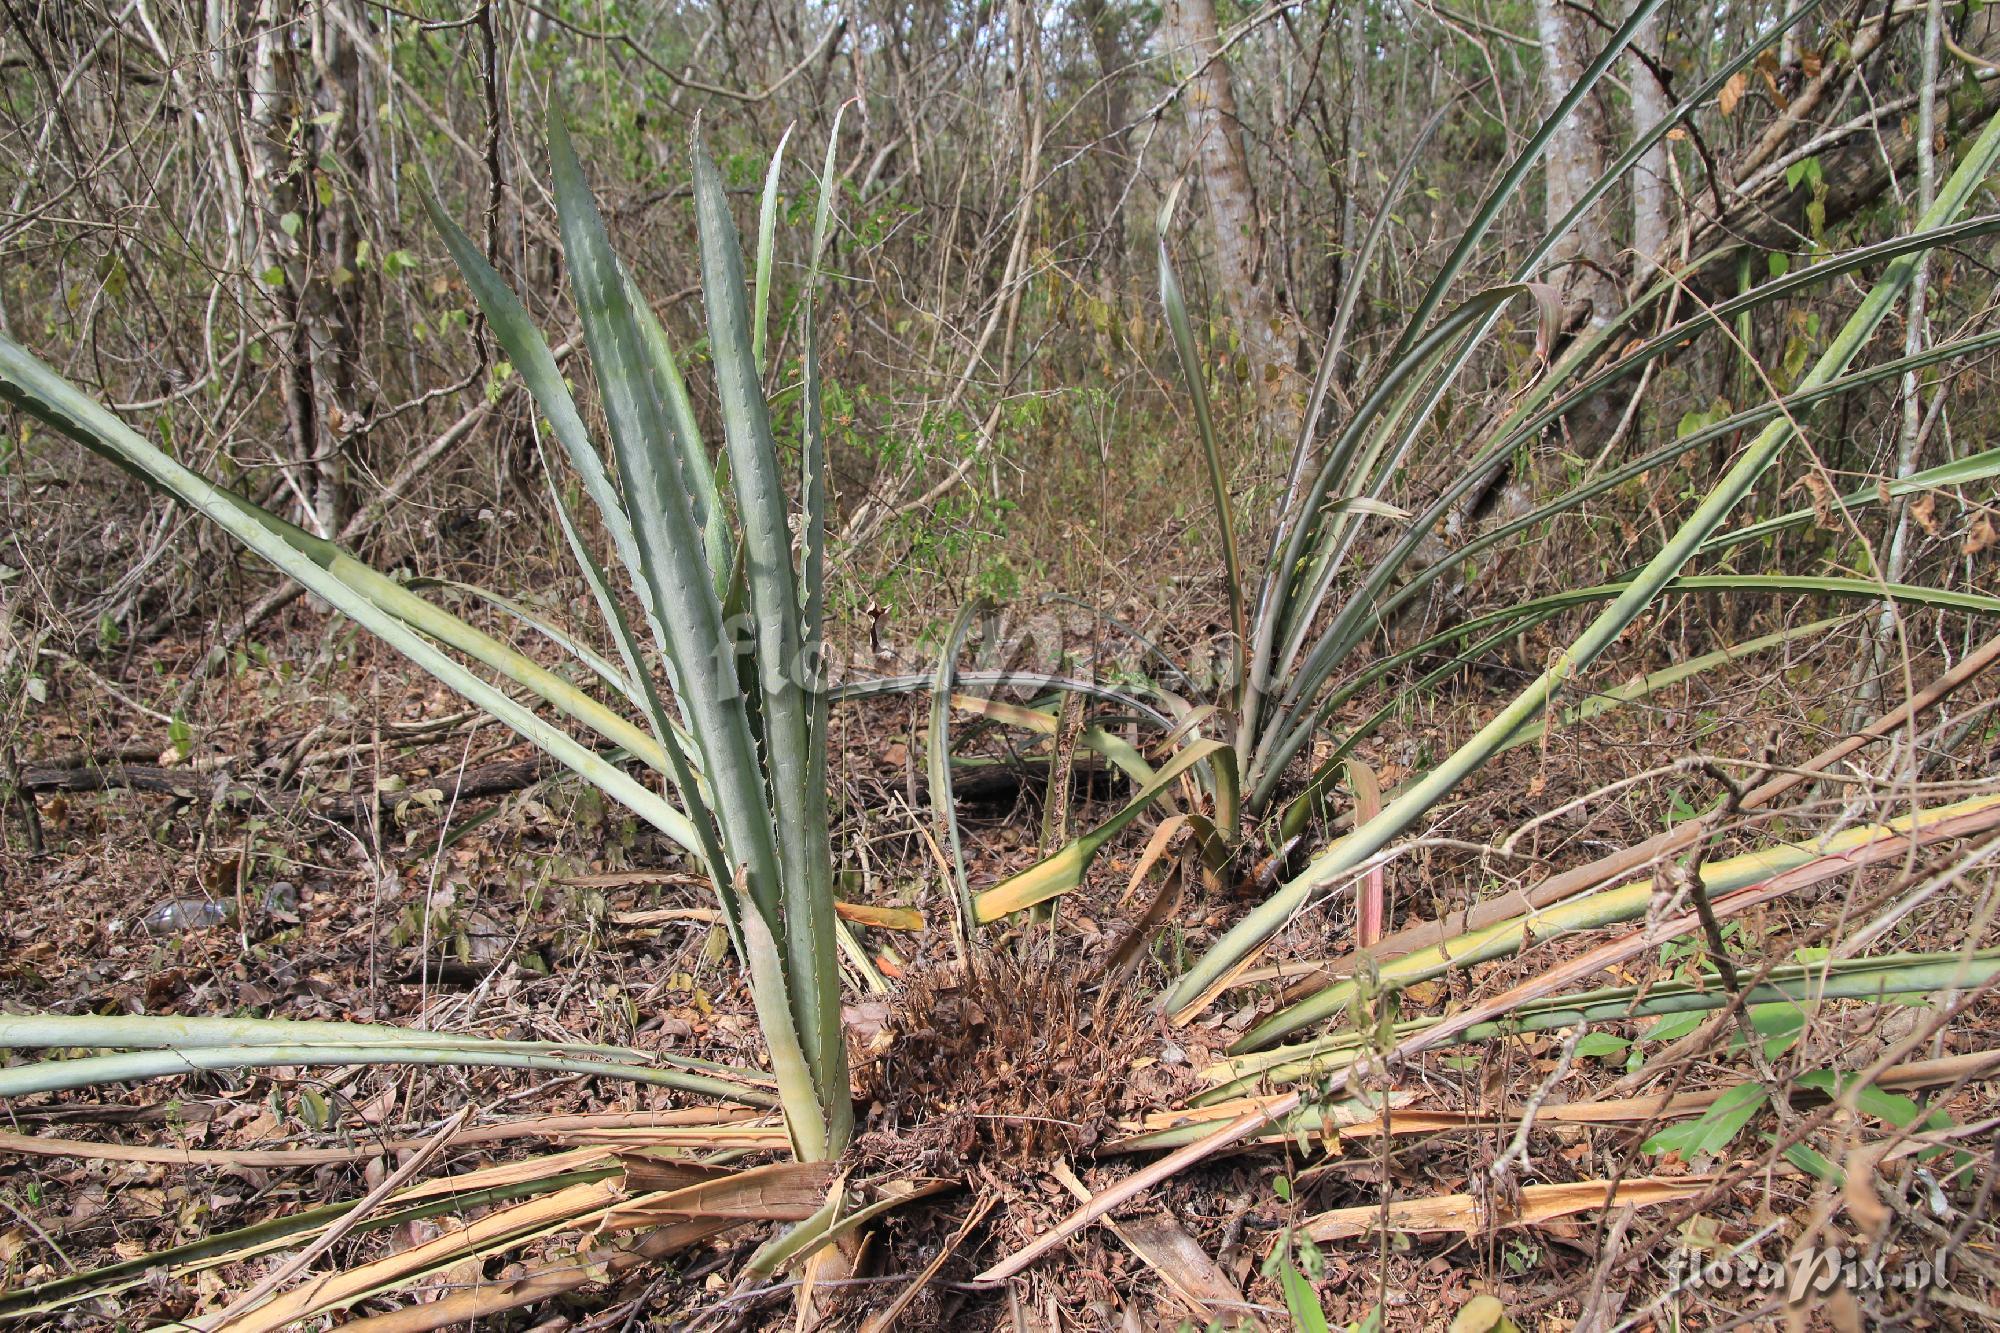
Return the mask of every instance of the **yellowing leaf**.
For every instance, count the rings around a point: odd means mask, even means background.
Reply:
[[[1494,1226],[1510,1228],[1538,1225],[1576,1213],[1623,1206],[1659,1206],[1699,1195],[1712,1186],[1716,1177],[1691,1175],[1680,1177],[1632,1177],[1616,1182],[1602,1179],[1523,1187],[1519,1199],[1497,1206],[1468,1194],[1399,1200],[1388,1206],[1373,1204],[1332,1210],[1307,1219],[1299,1230],[1313,1241],[1326,1242],[1362,1237],[1383,1230],[1422,1233],[1455,1231],[1473,1235]]]
[[[906,907],[868,905],[836,901],[835,910],[839,917],[853,923],[881,929],[911,932],[919,932],[925,929],[925,918],[919,910]]]
[[[1461,1307],[1449,1326],[1449,1333],[1492,1333],[1512,1326],[1501,1300],[1489,1294],[1482,1294],[1474,1297]]]

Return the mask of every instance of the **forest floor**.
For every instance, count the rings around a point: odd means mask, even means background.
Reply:
[[[186,737],[73,671],[18,756],[39,785],[40,855],[10,809],[0,930],[0,1000],[9,1010],[341,1019],[512,1037],[625,1045],[761,1068],[759,1032],[707,888],[676,849],[535,764],[510,732],[469,720],[454,697],[301,604],[191,703]],[[1443,1328],[1480,1292],[1497,1296],[1520,1328],[1569,1328],[1584,1310],[1628,1312],[1637,1327],[1812,1326],[1994,1327],[2000,1288],[1982,1190],[1991,1172],[1906,1159],[1881,1171],[1882,1230],[1866,1235],[1861,1204],[1831,1223],[1840,1190],[1791,1166],[1754,1133],[1694,1161],[1646,1148],[1642,1124],[1548,1117],[1499,1191],[1643,1176],[1687,1185],[1645,1210],[1590,1207],[1528,1225],[1399,1230],[1291,1249],[1288,1228],[1317,1213],[1478,1192],[1514,1134],[1483,1116],[1537,1097],[1545,1107],[1728,1086],[1746,1077],[1863,1065],[1903,1034],[1920,1009],[1825,1006],[1791,1043],[1754,1060],[1710,1046],[1649,1063],[1640,1023],[1605,1025],[1629,1047],[1579,1056],[1560,1031],[1485,1042],[1377,1075],[1418,1109],[1463,1115],[1466,1128],[1291,1141],[1202,1164],[1120,1216],[1169,1218],[1269,1327],[1287,1323],[1282,1254],[1295,1254],[1336,1328],[1379,1307],[1387,1329]],[[856,1176],[925,1173],[955,1185],[890,1214],[830,1310],[852,1322],[925,1275],[901,1328],[1168,1329],[1207,1322],[1122,1235],[1095,1226],[1004,1291],[974,1290],[966,1280],[1073,1209],[1059,1166],[1099,1189],[1148,1159],[1115,1151],[1144,1115],[1182,1105],[1283,981],[1242,988],[1183,1028],[1142,1001],[1240,915],[1256,888],[1187,879],[1182,898],[1121,979],[1102,975],[1158,888],[1126,889],[1153,821],[1128,828],[1048,921],[995,932],[997,985],[982,991],[955,971],[922,771],[926,697],[842,705],[832,743],[843,900],[921,909],[925,931],[865,934],[893,993],[848,992],[861,1110]],[[449,1115],[469,1107],[473,1123],[687,1106],[687,1095],[610,1080],[493,1070],[286,1068],[163,1079],[10,1101],[11,1131],[162,1150],[137,1160],[0,1150],[0,1280],[12,1291],[368,1192]],[[1735,664],[1638,706],[1562,730],[1490,769],[1431,820],[1428,841],[1387,871],[1392,929],[1642,839],[1718,797],[1689,754],[1744,760],[1811,754],[1845,725],[1846,651]],[[596,1284],[482,1328],[775,1327],[794,1318],[789,1287],[750,1297],[732,1281],[763,1235],[740,1231],[715,1245]],[[1748,1240],[1766,1257],[1816,1228],[1820,1245],[1874,1246],[1896,1263],[1955,1233],[1960,1253],[1948,1288],[1833,1293],[1808,1316],[1753,1288],[1669,1288],[1668,1251],[1720,1254]],[[1037,859],[1043,777],[1003,736],[959,721],[961,753],[997,760],[959,794],[970,880],[988,886]],[[1513,683],[1507,667],[1469,676],[1393,721],[1362,753],[1386,787],[1462,739]],[[136,1285],[30,1324],[136,1328],[216,1310],[273,1262],[259,1257]],[[1892,865],[1842,877],[1733,921],[1725,938],[1745,968],[1838,941],[1844,901],[1899,874]],[[1442,1012],[1584,951],[1583,936],[1403,992],[1403,1015]],[[1966,918],[1985,881],[1971,875],[1898,937],[1908,950],[1991,945],[1992,927]],[[1263,961],[1274,969],[1352,948],[1353,904],[1345,898],[1294,923]],[[446,1234],[445,1216],[348,1236],[318,1265],[346,1267]],[[2000,1049],[1990,1002],[1973,1004],[1918,1055],[1934,1059]],[[428,1166],[434,1175],[529,1158],[569,1139],[455,1146]],[[563,1235],[427,1280],[428,1295],[575,1247]],[[1984,1079],[1958,1080],[1934,1103],[1955,1125],[1977,1126],[2000,1102]],[[126,657],[120,681],[174,680],[194,646],[163,641]],[[1072,830],[1092,825],[1126,799],[1114,781],[1082,776]],[[1931,780],[1981,777],[1989,759],[1978,728]],[[1696,962],[1697,947],[1627,966],[1617,980],[1643,985]],[[1696,623],[1677,614],[1654,620],[1642,642],[1662,660]],[[105,790],[55,790],[61,772],[124,774]],[[332,1145],[348,1158],[288,1166],[270,1152]],[[1825,800],[1786,837],[1838,823],[1841,803]],[[1535,816],[1545,820],[1506,858],[1493,849]]]

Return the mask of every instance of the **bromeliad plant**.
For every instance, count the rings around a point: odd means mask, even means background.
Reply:
[[[764,322],[770,294],[781,142],[765,189],[753,284],[747,281],[737,232],[717,170],[698,141],[692,155],[703,290],[730,483],[724,493],[665,332],[615,255],[560,115],[550,123],[549,144],[562,241],[616,468],[599,451],[549,348],[516,295],[433,199],[427,206],[479,305],[593,505],[640,611],[637,626],[553,484],[558,516],[618,652],[616,664],[557,634],[556,644],[605,683],[642,723],[340,549],[201,476],[146,440],[13,342],[0,337],[0,396],[189,506],[701,860],[715,884],[730,937],[746,968],[794,1154],[808,1162],[837,1157],[852,1134],[852,1108],[839,1008],[839,945],[828,834],[826,771],[827,692],[821,676],[826,494],[812,297],[833,191],[821,189],[801,321],[802,475],[796,563],[792,506],[763,382]],[[237,1047],[335,1050],[328,1058],[408,1058],[407,1041],[370,1029],[304,1034],[272,1022],[253,1034],[209,1033],[207,1067],[248,1060]],[[590,734],[581,740],[454,656],[485,667]],[[548,1048],[461,1048],[458,1062],[504,1056],[517,1063],[556,1058]],[[102,1044],[189,1046],[184,1034],[131,1034],[97,1033]],[[740,655],[734,633],[745,617],[754,625],[751,654]],[[104,1075],[121,1078],[159,1063],[128,1060]],[[619,760],[643,764],[651,781],[629,775]],[[744,1089],[704,1077],[699,1091]]]
[[[1722,256],[1702,255],[1682,272],[1663,275],[1624,309],[1583,333],[1466,446],[1449,485],[1418,515],[1398,511],[1386,498],[1453,384],[1494,333],[1506,308],[1528,297],[1542,310],[1540,353],[1547,356],[1560,301],[1538,278],[1560,239],[1651,149],[1818,5],[1794,9],[1633,144],[1517,265],[1510,280],[1447,306],[1449,295],[1561,126],[1658,4],[1642,0],[1481,203],[1394,342],[1354,392],[1351,412],[1322,430],[1351,323],[1388,215],[1438,119],[1434,118],[1398,171],[1341,296],[1273,515],[1263,562],[1245,569],[1201,355],[1168,247],[1173,196],[1161,213],[1159,266],[1162,300],[1207,462],[1224,561],[1236,671],[1211,699],[1161,692],[1184,734],[1206,749],[1196,770],[1210,810],[1188,816],[1213,867],[1261,845],[1277,865],[1343,781],[1356,792],[1354,829],[1267,897],[1169,989],[1167,1009],[1186,1017],[1309,903],[1347,883],[1444,796],[1504,750],[1529,740],[1560,696],[1658,597],[1679,590],[1792,592],[1996,612],[1994,599],[1857,578],[1685,573],[1689,565],[1815,520],[1811,507],[1724,532],[1723,523],[1817,407],[1853,390],[2000,344],[1993,331],[1940,343],[1920,354],[1857,370],[1851,364],[1907,287],[1923,252],[2000,231],[2000,215],[1959,220],[2000,156],[2000,133],[1989,123],[1910,235],[1834,255],[1649,332],[1678,290]],[[1852,273],[1878,268],[1878,282],[1812,367],[1784,394],[1657,446],[1437,556],[1430,552],[1461,506],[1521,449],[1595,399],[1626,391],[1660,358],[1750,311]],[[1365,664],[1356,660],[1404,608],[1473,558],[1683,455],[1748,430],[1757,432],[1732,466],[1651,562],[1611,582],[1522,601]],[[1407,688],[1418,690],[1574,607],[1610,603],[1539,679],[1459,750],[1384,803],[1353,749],[1398,710],[1396,697],[1335,737],[1300,784],[1298,765],[1343,707],[1417,662],[1446,658]],[[1841,512],[2000,472],[1999,450],[1841,498]],[[1081,877],[1071,848],[991,892],[1017,902],[1061,891]],[[1794,640],[1798,630],[1721,650],[1701,665]],[[1368,524],[1400,526],[1401,531],[1364,545]],[[1259,1028],[1259,1040],[1273,1039],[1292,1026],[1281,1022]],[[1597,712],[1622,700],[1611,696],[1575,706]]]
[[[1294,914],[1352,879],[1459,783],[1530,734],[1561,693],[1663,592],[1697,586],[1842,594],[2000,614],[2000,600],[1854,579],[1685,574],[1687,564],[1813,517],[1809,509],[1724,533],[1721,525],[1798,429],[1798,416],[1845,392],[2000,341],[1989,334],[1867,370],[1849,369],[1929,248],[2000,231],[2000,217],[1956,221],[2000,158],[2000,119],[1979,135],[1913,235],[1832,257],[1636,341],[1612,362],[1603,355],[1675,290],[1670,276],[1575,346],[1483,433],[1456,482],[1365,568],[1354,567],[1366,524],[1406,521],[1385,499],[1449,388],[1520,297],[1551,305],[1534,279],[1561,234],[1648,149],[1813,7],[1798,10],[1641,139],[1503,283],[1446,310],[1445,300],[1554,133],[1660,0],[1645,0],[1485,200],[1398,339],[1322,447],[1319,430],[1379,221],[1337,314],[1254,585],[1243,569],[1200,358],[1162,231],[1161,290],[1205,449],[1223,533],[1238,672],[1222,698],[1159,693],[1168,716],[1099,688],[1159,726],[1180,748],[1150,757],[1073,717],[976,700],[974,711],[1093,748],[1133,779],[1137,794],[1117,815],[1026,873],[980,895],[969,890],[949,813],[949,716],[963,616],[934,678],[880,682],[876,688],[933,687],[933,787],[942,797],[962,952],[971,956],[978,926],[1074,887],[1098,849],[1185,777],[1198,777],[1212,804],[1183,816],[1218,861],[1256,843],[1281,848],[1323,804],[1353,747],[1389,710],[1346,734],[1288,803],[1286,777],[1338,708],[1417,657],[1466,639],[1477,654],[1583,604],[1611,603],[1541,677],[1460,750],[1397,794],[1358,790],[1355,828],[1257,906],[1169,990],[1168,1007],[1185,1014],[1227,982]],[[0,396],[176,497],[703,861],[718,892],[729,935],[747,970],[793,1152],[810,1164],[838,1157],[853,1132],[839,1012],[839,959],[826,788],[828,692],[820,678],[826,502],[812,293],[832,192],[820,198],[801,324],[800,514],[793,513],[763,382],[779,156],[773,159],[750,278],[716,169],[697,145],[693,188],[728,485],[712,461],[667,337],[613,252],[560,120],[549,141],[563,245],[610,440],[601,454],[547,344],[498,274],[432,200],[435,224],[601,522],[623,580],[613,581],[553,483],[553,507],[604,620],[616,660],[534,625],[615,696],[614,706],[343,551],[188,470],[13,343],[0,337]],[[1426,538],[1477,481],[1535,435],[1693,337],[1819,281],[1885,264],[1858,310],[1792,392],[1654,450],[1437,560],[1420,555]],[[1479,550],[1574,508],[1648,468],[1746,427],[1760,432],[1657,557],[1623,579],[1506,608],[1364,668],[1354,660],[1397,609]],[[336,1061],[499,1063],[595,1075],[636,1069],[635,1052],[452,1040],[344,1025],[178,1025],[3,1019],[0,1046],[124,1046],[168,1053],[49,1062],[1,1080],[13,1092],[198,1068]],[[1215,1097],[1339,1069],[1356,1042],[1335,1037],[1212,1070]],[[1388,1037],[1408,1051],[1471,1032],[1588,975],[1589,956],[1539,990]],[[1529,937],[1526,918],[1491,926],[1471,950],[1452,940],[1402,969],[1414,976],[1509,952]],[[756,1106],[772,1098],[740,1070],[646,1069],[643,1077]],[[1575,930],[1634,920],[1652,900],[1649,882],[1609,892],[1559,918]],[[1247,1045],[1264,1045],[1348,1008],[1336,986],[1261,1024]],[[1889,495],[1994,474],[1999,452],[1898,482]],[[1981,832],[2000,819],[1992,800],[1934,812]],[[1594,1021],[1631,997],[1570,997]],[[823,1240],[842,1206],[838,1188],[812,1215]],[[1895,986],[1958,984],[1966,973],[1933,969]],[[1769,862],[1710,868],[1721,889]],[[764,1252],[766,1265],[796,1252],[810,1226]],[[1930,822],[1911,815],[1908,828],[1869,831],[1882,847]],[[1712,662],[1792,638],[1798,631],[1725,649]],[[739,616],[755,623],[747,659],[734,645]],[[1633,958],[1659,941],[1639,931],[1619,944]],[[559,726],[474,665],[568,720]],[[1725,907],[1749,904],[1759,888],[1747,883]]]
[[[1789,396],[1732,418],[1732,428],[1763,426],[1656,556],[1618,582],[1513,608],[1515,619],[1493,638],[1510,637],[1546,619],[1554,606],[1600,600],[1611,602],[1532,684],[1473,737],[1257,906],[1175,985],[1167,1001],[1177,1011],[1195,1003],[1316,895],[1345,881],[1459,784],[1512,744],[1665,591],[1698,583],[1682,573],[1690,562],[1811,518],[1811,510],[1723,534],[1721,525],[1799,431],[1798,410],[1875,380],[1875,372],[1848,373],[1850,365],[1907,288],[1925,249],[2000,230],[2000,216],[1956,221],[2000,159],[2000,125],[1989,124],[1972,144],[1914,233],[1840,256],[1706,310],[1649,338],[1605,367],[1599,362],[1641,311],[1663,299],[1684,276],[1669,276],[1571,353],[1488,432],[1491,442],[1367,574],[1322,632],[1314,625],[1329,581],[1321,569],[1346,557],[1355,527],[1342,513],[1323,516],[1321,501],[1339,479],[1356,495],[1378,496],[1409,447],[1410,438],[1493,316],[1468,313],[1469,330],[1444,340],[1455,347],[1440,374],[1394,409],[1411,420],[1390,437],[1379,469],[1344,478],[1346,452],[1336,442],[1291,531],[1329,534],[1312,544],[1289,539],[1265,589],[1280,612],[1269,621],[1279,653],[1273,685],[1247,681],[1243,718],[1255,723],[1259,700],[1273,700],[1272,724],[1238,739],[1237,754],[1249,756],[1248,787],[1253,808],[1275,790],[1279,775],[1332,708],[1352,695],[1353,683],[1320,696],[1335,667],[1388,615],[1457,562],[1500,537],[1489,533],[1391,588],[1422,540],[1479,478],[1521,444],[1689,337],[1761,302],[1874,262],[1887,261],[1879,279]],[[1935,592],[1880,581],[1727,575],[1704,580],[1711,586],[1843,593],[1915,603],[1937,600]],[[1514,533],[1571,508],[1614,482],[1602,479],[1505,526]],[[1686,450],[1692,434],[1611,474],[1621,480]],[[1420,338],[1414,324],[1403,340],[1412,349],[1436,344],[1454,316]],[[1991,476],[1996,459],[1986,454],[1962,470]],[[1357,457],[1373,454],[1350,422],[1339,439],[1355,438]],[[1332,775],[1324,768],[1310,780],[1308,800],[1324,789]],[[1258,1030],[1262,1041],[1291,1028],[1276,1022]],[[1978,598],[1966,608],[1993,613],[1990,599]],[[1351,736],[1334,749],[1337,760],[1353,746]],[[1531,260],[1538,264],[1552,242],[1545,239]],[[1963,354],[1964,343],[1937,354]]]

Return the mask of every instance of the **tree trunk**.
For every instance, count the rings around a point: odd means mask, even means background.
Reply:
[[[1130,120],[1130,94],[1127,68],[1132,62],[1126,34],[1127,15],[1115,0],[1081,0],[1077,13],[1089,41],[1099,82],[1103,109],[1102,128],[1104,136],[1098,148],[1119,160],[1123,158],[1123,134]]]
[[[319,0],[315,33],[312,143],[318,151],[307,196],[314,230],[313,279],[306,288],[313,390],[319,429],[314,501],[316,519],[330,536],[341,532],[351,508],[345,463],[349,436],[363,424],[364,405],[358,377],[365,310],[360,231],[355,204],[361,198],[390,198],[373,178],[368,133],[369,102],[358,44],[368,35],[363,7],[354,0]]]
[[[1913,222],[1927,213],[1936,198],[1936,116],[1943,20],[1941,0],[1929,0],[1926,10],[1914,145],[1916,160],[1916,192],[1907,209]],[[1901,378],[1902,412],[1897,448],[1896,477],[1904,480],[1916,472],[1924,436],[1923,376],[1911,371]],[[1894,663],[1899,617],[1895,604],[1886,601],[1879,612],[1869,670],[1863,680],[1854,712],[1860,712],[1881,696]],[[1906,298],[1905,356],[1921,355],[1928,342],[1927,312],[1929,252],[1920,253]],[[1884,577],[1890,583],[1903,581],[1911,544],[1909,499],[1903,496],[1896,505]],[[1915,781],[1916,746],[1898,750],[1897,756],[1910,765],[1908,777]]]
[[[1646,151],[1636,164],[1632,178],[1632,247],[1636,255],[1635,270],[1642,275],[1665,260],[1672,236],[1672,196],[1667,143],[1663,140]],[[1650,66],[1636,54],[1628,54],[1628,74],[1631,89],[1632,133],[1635,138],[1664,120],[1671,110],[1671,100]],[[1657,10],[1634,31],[1633,49],[1663,63]]]
[[[1338,263],[1339,289],[1333,293],[1333,309],[1337,312],[1346,284],[1366,282],[1368,276],[1359,265],[1359,252],[1364,241],[1359,206],[1364,130],[1363,118],[1367,97],[1366,30],[1368,15],[1366,6],[1358,6],[1342,17],[1340,46],[1346,104],[1342,127],[1342,141],[1340,250]],[[1351,337],[1346,337],[1337,351],[1342,363],[1336,366],[1334,384],[1344,391],[1353,360]]]
[[[1168,0],[1163,27],[1179,69],[1193,74],[1184,98],[1186,122],[1215,233],[1217,282],[1242,341],[1262,419],[1282,439],[1296,418],[1293,400],[1297,349],[1295,323],[1265,264],[1265,233],[1244,147],[1230,67],[1222,56],[1213,0]]]
[[[251,201],[259,217],[257,241],[259,282],[284,333],[281,373],[294,499],[306,526],[326,537],[338,536],[350,509],[344,457],[348,435],[361,423],[356,384],[362,311],[358,231],[349,195],[370,176],[361,119],[368,111],[353,34],[366,32],[352,0],[328,0],[307,13],[293,0],[264,0],[257,11],[247,81]]]
[[[1600,201],[1578,221],[1553,251],[1550,262],[1558,268],[1566,298],[1574,304],[1588,304],[1587,320],[1595,325],[1608,321],[1619,307],[1616,284],[1611,277],[1617,253],[1607,207]],[[1573,208],[1604,170],[1605,121],[1601,106],[1594,96],[1583,100],[1551,139],[1545,154],[1545,225],[1552,228]],[[1543,59],[1542,84],[1545,105],[1552,108],[1577,84],[1588,61],[1589,37],[1581,19],[1556,0],[1535,0],[1535,12]]]

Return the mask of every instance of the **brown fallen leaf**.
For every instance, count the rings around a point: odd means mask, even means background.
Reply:
[[[1788,109],[1791,101],[1778,81],[1775,59],[1767,64],[1760,58],[1758,69],[1774,102],[1780,111]]]
[[[417,1182],[395,1196],[398,1203],[466,1191],[492,1189],[549,1179],[559,1175],[608,1163],[614,1155],[609,1148],[582,1147],[559,1153],[534,1155],[518,1161],[501,1163],[465,1172]]]
[[[1119,1221],[1113,1229],[1134,1253],[1157,1273],[1171,1291],[1205,1319],[1225,1319],[1233,1312],[1239,1316],[1236,1328],[1262,1329],[1266,1326],[1245,1308],[1246,1301],[1234,1282],[1192,1237],[1169,1217],[1155,1216]]]
[[[675,1254],[720,1233],[744,1224],[733,1220],[699,1219],[653,1230],[628,1247],[621,1242],[599,1246],[578,1256],[535,1267],[512,1266],[495,1280],[485,1280],[448,1292],[436,1300],[350,1321],[341,1327],[360,1333],[428,1333],[432,1330],[468,1326],[476,1319],[551,1298],[642,1264]]]
[[[600,1232],[623,1230],[694,1218],[789,1221],[803,1221],[822,1206],[833,1176],[830,1163],[784,1162],[716,1177],[685,1186],[628,1198],[607,1210],[597,1228]],[[658,1170],[681,1168],[682,1163],[663,1163],[645,1158],[628,1158],[624,1161],[628,1186]]]
[[[736,1173],[726,1167],[708,1166],[686,1159],[645,1156],[635,1152],[619,1153],[626,1190],[631,1194],[678,1191],[700,1184],[727,1179]]]
[[[634,870],[597,874],[562,876],[556,879],[557,883],[570,887],[609,890],[632,887],[663,886],[707,886],[710,882],[706,876],[659,870]]]
[[[1823,530],[1838,530],[1840,525],[1836,517],[1838,498],[1833,488],[1826,478],[1817,472],[1808,472],[1801,479],[1799,483],[1808,493],[1813,511],[1815,524]]]
[[[613,1180],[571,1186],[555,1193],[493,1211],[468,1224],[453,1227],[432,1240],[373,1262],[320,1274],[227,1324],[227,1333],[273,1333],[319,1312],[333,1309],[379,1287],[456,1262],[463,1254],[567,1226],[585,1226],[599,1211],[617,1200],[620,1188]]]
[[[1175,838],[1188,826],[1188,815],[1176,814],[1162,821],[1149,838],[1119,900],[1121,908],[1130,899],[1150,871],[1159,861]]]
[[[1207,1252],[1170,1217],[1153,1216],[1130,1219],[1105,1219],[1110,1230],[1161,1278],[1170,1291],[1198,1317],[1205,1320],[1227,1317],[1232,1311],[1239,1315],[1237,1327],[1262,1329],[1266,1326],[1249,1311],[1242,1292]],[[1078,1201],[1089,1201],[1090,1191],[1065,1163],[1057,1161],[1051,1173]]]

